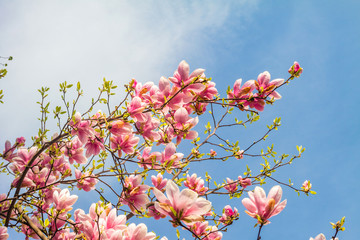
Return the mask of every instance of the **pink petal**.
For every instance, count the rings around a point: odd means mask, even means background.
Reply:
[[[188,79],[189,73],[189,67],[188,63],[185,60],[181,61],[178,67],[177,73],[178,72],[181,78],[181,80],[186,81]]]

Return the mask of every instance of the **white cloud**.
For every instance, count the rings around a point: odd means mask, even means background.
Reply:
[[[80,81],[85,90],[87,99],[95,96],[103,77],[113,80],[121,87],[133,77],[141,81],[157,81],[161,75],[171,75],[179,61],[186,57],[201,58],[201,52],[211,52],[207,45],[220,29],[223,31],[230,15],[239,20],[241,15],[248,18],[250,10],[255,8],[254,1],[240,1],[235,3],[191,1],[54,1],[37,1],[9,1],[0,3],[0,30],[1,34],[0,55],[13,55],[15,60],[8,65],[9,75],[1,81],[0,86],[5,92],[5,104],[1,106],[3,114],[0,120],[1,128],[0,147],[8,139],[13,142],[16,137],[23,136],[27,138],[36,134],[39,124],[36,118],[40,115],[38,106],[34,103],[40,98],[36,90],[42,86],[51,87],[50,98],[52,110],[56,103],[60,103],[60,94],[57,89],[60,82],[66,81],[74,83]],[[85,108],[89,104],[84,101],[80,104]]]

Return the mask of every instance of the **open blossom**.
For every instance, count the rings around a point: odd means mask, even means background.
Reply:
[[[63,148],[64,149],[62,149],[64,153],[69,159],[70,164],[73,164],[74,160],[75,161],[80,164],[83,164],[87,162],[87,158],[85,157],[83,153],[84,149],[82,147],[83,144],[82,143],[79,139],[80,138],[76,137],[71,142],[67,142]]]
[[[150,217],[152,217],[156,220],[161,219],[159,218],[164,218],[167,216],[163,214],[156,210],[155,206],[153,205],[149,206],[147,209],[148,211],[146,215]]]
[[[75,170],[75,176],[78,182],[77,187],[80,189],[82,189],[87,192],[92,190],[95,189],[95,186],[98,182],[98,180],[94,175],[87,171],[83,174],[80,170],[76,169]]]
[[[197,174],[195,173],[191,175],[191,178],[188,174],[187,176],[187,180],[184,183],[185,186],[192,190],[196,192],[200,195],[202,195],[209,189],[206,187],[204,187],[204,180],[200,178],[202,177],[197,177]]]
[[[140,166],[146,169],[159,169],[160,167],[160,162],[162,158],[162,154],[159,152],[153,152],[151,153],[152,148],[151,147],[148,147],[144,148],[142,155],[137,157],[139,160],[139,162]]]
[[[116,121],[109,123],[108,128],[111,133],[111,134],[118,135],[123,135],[121,134],[127,135],[132,133],[132,126],[127,122],[121,120],[117,120],[119,121]]]
[[[204,240],[221,240],[223,235],[222,232],[218,231],[218,228],[215,226],[211,226],[207,229],[208,231],[205,238],[202,239]]]
[[[1,226],[0,227],[0,240],[4,240],[8,239],[9,235],[7,232],[7,227]]]
[[[186,223],[190,223],[196,221],[200,221],[203,219],[203,215],[209,212],[211,208],[211,202],[203,198],[199,198],[197,193],[189,189],[184,189],[180,192],[178,187],[172,180],[168,180],[166,187],[166,191],[167,197],[160,191],[154,187],[153,191],[158,201],[155,202],[155,206],[156,210],[165,215],[170,216],[173,220],[174,226],[178,225],[177,221],[185,221]]]
[[[184,154],[180,153],[176,153],[176,147],[174,143],[169,143],[165,148],[163,152],[162,153],[162,157],[161,162],[170,173],[171,171],[171,169],[174,168],[178,167],[181,159],[183,158]]]
[[[87,142],[85,146],[86,150],[86,157],[89,157],[93,155],[97,155],[99,154],[101,150],[105,150],[105,148],[103,144],[104,143],[104,139],[99,137],[95,135],[94,137],[88,138]]]
[[[262,72],[264,73],[259,74],[257,81],[255,81],[255,85],[257,90],[259,91],[259,95],[260,97],[264,97],[269,96],[270,98],[279,99],[281,98],[281,96],[278,92],[274,91],[275,88],[281,85],[284,81],[284,79],[277,79],[273,80],[270,82],[271,75],[270,74],[268,71]]]
[[[31,147],[30,149],[24,148],[23,147],[19,149],[16,155],[12,160],[12,164],[10,165],[10,169],[15,173],[23,172],[26,167],[28,163],[36,153],[38,151],[37,147]],[[35,166],[40,160],[39,161],[38,158],[32,163],[32,166]]]
[[[145,122],[136,122],[136,128],[137,128],[139,133],[146,139],[152,141],[158,141],[160,138],[160,134],[154,131],[160,124],[160,122],[158,119],[151,116],[151,113],[148,113],[144,114],[145,118]]]
[[[118,151],[119,156],[123,155],[121,153],[123,152],[127,154],[131,154],[135,152],[134,148],[137,143],[138,143],[140,139],[132,134],[128,134],[130,135],[124,135],[114,136],[110,138],[111,143],[110,144],[111,148]]]
[[[65,210],[63,211],[67,212],[72,210],[72,205],[77,201],[78,197],[79,196],[74,195],[70,195],[70,193],[68,189],[64,189],[59,193],[58,191],[54,191],[53,196],[54,204],[57,210],[60,211]]]
[[[237,186],[237,182],[232,180],[228,178],[227,177],[227,182],[225,186],[224,187],[227,191],[228,189],[229,194],[230,192],[231,194],[236,192],[238,188]]]
[[[180,62],[180,63],[177,70],[174,73],[174,77],[170,77],[169,79],[176,87],[180,88],[189,84],[189,86],[184,89],[185,93],[187,91],[192,91],[196,93],[198,93],[204,90],[205,86],[201,83],[196,83],[190,84],[193,80],[197,77],[205,77],[204,72],[206,71],[203,69],[198,69],[194,70],[189,76],[190,70],[189,64],[185,61],[184,60]]]
[[[70,122],[70,126],[73,128],[71,132],[72,135],[77,135],[79,139],[82,143],[86,143],[88,138],[90,137],[90,138],[94,137],[95,133],[95,131],[91,125],[92,125],[90,120],[82,120],[81,115],[79,112],[75,112],[77,113],[75,114]]]
[[[189,115],[188,111],[183,107],[182,107],[178,109],[177,109],[174,115],[174,117],[172,126],[174,126],[173,132],[172,134],[177,137],[177,144],[179,144],[180,143],[182,138],[187,139],[194,140],[198,135],[199,134],[195,131],[191,130],[193,127],[197,125],[198,121],[198,117],[192,118]]]
[[[128,205],[133,212],[137,211],[141,211],[149,202],[148,196],[147,196],[146,192],[149,188],[149,186],[145,185],[141,185],[141,181],[142,181],[141,175],[133,176],[135,175],[129,175],[131,176],[125,178],[125,181],[123,193],[122,192],[120,203]]]
[[[135,97],[130,101],[132,102],[128,103],[127,108],[128,112],[132,118],[133,118],[137,121],[143,122],[146,120],[145,115],[143,112],[144,111],[146,107],[146,103],[142,102],[141,98],[137,97]]]
[[[242,79],[237,79],[234,84],[233,91],[229,91],[228,94],[228,98],[233,99],[240,103],[243,102],[245,102],[245,99],[249,96],[248,94],[252,92],[255,88],[255,82],[254,80],[250,80],[244,83],[244,84],[241,88]]]
[[[161,190],[165,187],[168,180],[167,178],[163,179],[163,175],[159,173],[158,174],[157,176],[151,176],[151,180],[153,184],[157,189]]]
[[[326,240],[326,238],[324,234],[321,233],[315,237],[315,239],[311,237],[310,238],[309,240]],[[333,239],[335,240],[338,240],[338,238]],[[334,238],[330,238],[332,239]]]
[[[147,233],[147,228],[145,224],[141,223],[137,225],[136,225],[133,223],[131,223],[124,232],[124,238],[121,239],[125,240],[129,239],[130,240],[151,240],[155,239],[156,235],[152,232]]]
[[[273,187],[272,187],[267,197],[265,192],[262,188],[257,186],[253,192],[248,192],[249,198],[244,198],[242,201],[243,205],[246,207],[247,211],[245,211],[248,215],[258,220],[258,223],[266,225],[270,223],[268,219],[280,213],[286,206],[287,200],[280,202],[282,195],[282,188],[278,185]]]
[[[123,231],[126,230],[126,215],[121,215],[117,216],[117,212],[115,208],[111,210],[111,203],[104,206],[100,203],[92,204],[89,210],[89,214],[85,214],[85,212],[81,209],[75,210],[74,215],[77,226],[81,232],[85,235],[86,239],[97,240],[103,239],[120,240],[127,239],[122,237]]]

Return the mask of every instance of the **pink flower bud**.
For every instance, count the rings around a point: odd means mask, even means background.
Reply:
[[[294,77],[299,77],[301,74],[303,70],[304,69],[300,67],[299,63],[295,61],[293,65],[289,68],[288,72],[292,75],[296,76]]]

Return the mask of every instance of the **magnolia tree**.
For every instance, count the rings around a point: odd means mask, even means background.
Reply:
[[[293,156],[277,154],[272,146],[265,151],[256,147],[280,126],[280,118],[275,119],[264,134],[247,146],[240,147],[238,141],[233,142],[224,137],[224,128],[233,131],[256,122],[267,104],[272,104],[281,97],[277,90],[302,74],[302,69],[296,61],[289,69],[290,78],[270,80],[270,72],[262,72],[256,80],[243,81],[239,78],[224,96],[220,96],[214,82],[205,76],[204,69],[197,69],[190,73],[188,64],[183,60],[170,78],[161,77],[158,86],[152,82],[142,84],[133,79],[125,88],[125,96],[114,105],[110,103],[117,87],[112,81],[105,80],[99,90],[99,96],[94,98],[86,111],[79,113],[78,104],[83,92],[79,82],[76,87],[65,82],[59,85],[63,106],[57,106],[50,110],[50,104],[47,100],[48,88],[40,88],[41,127],[31,143],[25,144],[25,137],[19,137],[12,143],[7,140],[1,158],[0,171],[14,177],[7,193],[0,194],[0,217],[2,221],[0,228],[0,240],[8,238],[7,228],[12,228],[29,238],[40,239],[96,239],[121,240],[168,239],[164,236],[157,237],[144,223],[131,223],[134,218],[168,219],[169,225],[175,228],[178,240],[187,231],[194,239],[213,240],[222,239],[223,232],[231,229],[239,218],[239,207],[227,205],[228,198],[241,198],[241,202],[257,228],[253,238],[261,239],[261,229],[270,223],[269,219],[284,210],[288,201],[282,199],[282,186],[307,195],[314,194],[310,181],[306,181],[299,187],[276,178],[275,172],[300,157],[304,150],[301,146],[297,147],[298,153]],[[255,158],[261,167],[255,170],[248,166],[239,170],[243,174],[235,179],[223,175],[223,182],[218,183],[207,173],[200,175],[193,170],[196,164],[206,167],[209,162],[240,161],[246,158]],[[79,197],[73,193],[76,188],[85,192],[96,191],[99,197],[88,209],[72,209]],[[47,128],[48,119],[52,114],[57,123],[58,129],[56,133]],[[267,193],[261,187],[269,178],[278,184]],[[344,218],[332,226],[336,231],[332,239],[336,238],[338,231],[343,230]],[[207,116],[209,121],[203,129],[198,127],[199,117]],[[220,209],[211,204],[215,195],[222,197]],[[68,91],[75,87],[75,97],[71,105],[68,101]],[[92,112],[101,105],[106,111]],[[322,233],[314,239],[326,239]],[[236,111],[236,119],[230,114]],[[184,144],[191,147],[180,147]],[[86,197],[86,193],[80,195]]]

